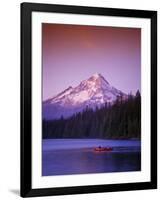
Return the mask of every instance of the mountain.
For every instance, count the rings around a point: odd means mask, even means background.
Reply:
[[[126,99],[127,95],[121,91],[110,85],[106,79],[100,74],[96,73],[88,79],[87,80],[83,80],[78,86],[74,87],[69,87],[62,92],[55,96],[43,102],[43,118],[47,119],[51,119],[60,118],[61,116],[66,117],[70,116],[75,113],[81,111],[86,108],[86,106],[90,107],[94,109],[95,109],[97,105],[99,107],[103,104],[108,103],[106,104],[111,103],[115,101],[118,97],[122,97],[122,99]]]

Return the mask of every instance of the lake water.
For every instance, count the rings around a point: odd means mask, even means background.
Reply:
[[[42,176],[62,175],[77,174],[98,173],[117,172],[138,171],[142,170],[141,169],[141,142],[138,140],[114,140],[92,139],[44,139],[42,145],[43,150],[42,155]],[[98,152],[94,151],[94,148],[99,146],[106,147],[113,147],[113,150],[109,152]]]

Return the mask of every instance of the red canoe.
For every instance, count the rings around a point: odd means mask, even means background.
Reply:
[[[100,151],[98,152],[107,151],[112,151],[114,149],[111,147],[97,147],[93,149],[96,151]]]

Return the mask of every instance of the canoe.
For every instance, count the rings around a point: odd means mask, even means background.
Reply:
[[[112,151],[114,149],[111,147],[97,147],[93,149],[96,151],[100,151],[98,152],[107,151]]]

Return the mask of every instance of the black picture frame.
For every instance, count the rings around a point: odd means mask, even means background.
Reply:
[[[73,194],[92,193],[107,192],[120,191],[139,190],[146,189],[157,189],[157,12],[155,11],[135,10],[123,9],[107,8],[89,7],[77,6],[55,5],[48,4],[26,3],[22,3],[21,6],[21,186],[20,193],[22,197],[32,197],[37,196],[58,195]],[[31,28],[32,12],[45,12],[68,13],[106,16],[134,17],[135,18],[146,18],[150,19],[151,23],[151,164],[151,181],[149,182],[130,183],[114,184],[103,185],[81,186],[68,187],[32,189],[32,170],[31,166],[32,162],[31,158],[32,140],[32,134],[31,129],[32,125],[31,121],[32,115],[32,103],[31,99],[32,81],[31,76],[32,70],[31,60],[32,62],[32,45]]]

